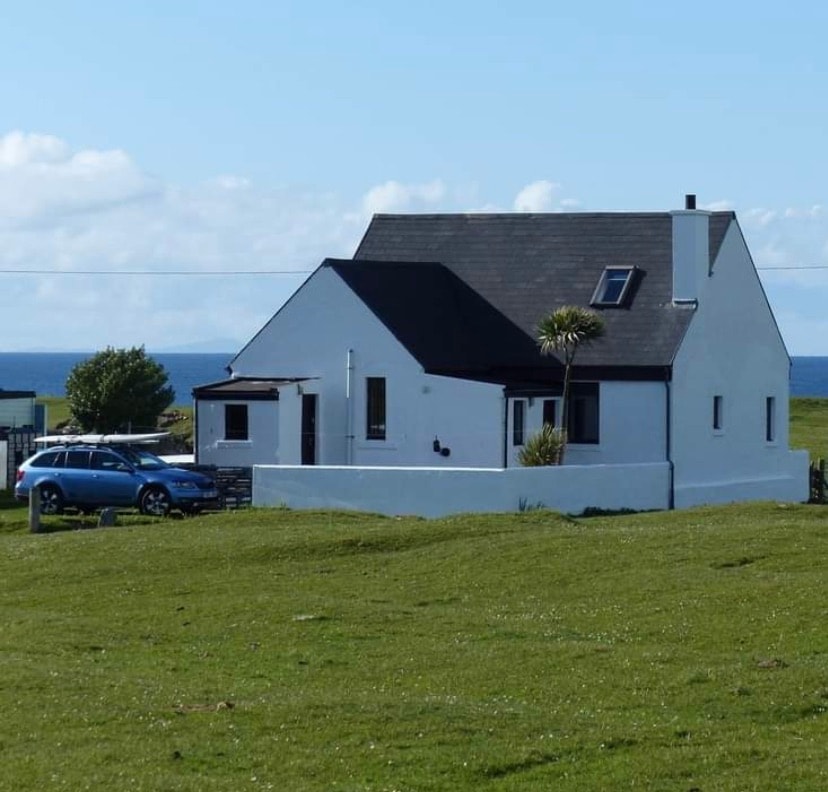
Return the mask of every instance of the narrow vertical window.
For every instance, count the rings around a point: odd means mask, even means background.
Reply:
[[[713,429],[719,431],[723,429],[723,398],[720,394],[713,397]]]
[[[367,377],[366,382],[366,402],[367,406],[366,423],[366,440],[386,440],[386,380],[382,377]]]
[[[248,407],[244,404],[227,404],[225,407],[225,440],[249,440],[248,423]]]
[[[765,429],[767,442],[774,442],[776,439],[776,401],[775,397],[766,397],[766,425]]]
[[[525,424],[525,402],[522,400],[515,400],[513,403],[513,446],[521,446],[524,444]]]
[[[547,399],[543,401],[543,424],[547,424],[555,428],[557,422],[556,409],[556,400],[552,399]]]

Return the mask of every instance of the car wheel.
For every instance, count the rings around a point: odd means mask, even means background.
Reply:
[[[56,486],[47,484],[40,487],[40,513],[46,515],[58,515],[63,512],[64,502],[62,494]]]
[[[166,491],[159,487],[149,487],[143,493],[140,499],[139,508],[142,514],[153,516],[163,517],[167,515],[171,508],[171,502],[170,497]]]

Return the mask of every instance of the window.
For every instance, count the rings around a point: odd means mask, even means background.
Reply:
[[[598,383],[572,383],[569,400],[568,425],[567,429],[569,442],[579,444],[599,444],[599,387]]]
[[[248,406],[244,404],[225,404],[225,440],[245,441],[249,439],[248,420]]]
[[[366,382],[366,402],[367,406],[366,423],[366,440],[386,440],[386,379],[381,377],[367,377]]]
[[[775,397],[766,397],[766,406],[765,427],[766,441],[770,443],[776,441],[776,402]]]
[[[556,424],[557,401],[553,399],[545,399],[543,402],[543,425],[548,424],[555,428]]]
[[[89,464],[90,451],[74,450],[68,450],[66,454],[65,468],[82,469],[87,469]]]
[[[512,441],[514,446],[520,446],[524,445],[525,429],[525,401],[518,399],[513,402],[513,414]]]
[[[48,467],[54,467],[63,466],[63,459],[58,457],[63,457],[63,452],[53,451],[49,451],[39,455],[30,462],[30,466],[35,468]]]
[[[116,471],[124,471],[129,468],[123,460],[113,454],[106,451],[92,451],[91,458],[90,468],[97,470],[107,471],[111,472]]]
[[[723,431],[723,398],[720,394],[713,397],[713,427],[714,431]]]
[[[629,290],[635,268],[631,267],[607,267],[603,272],[591,300],[591,305],[606,306],[618,306],[622,304]]]

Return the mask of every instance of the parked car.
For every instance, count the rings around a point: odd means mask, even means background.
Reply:
[[[28,501],[31,488],[38,487],[40,494],[41,514],[59,514],[68,506],[87,512],[102,507],[135,507],[145,514],[163,517],[173,509],[191,512],[218,505],[218,492],[214,481],[203,474],[171,466],[142,447],[122,445],[93,445],[82,444],[51,447],[38,452],[22,464],[16,473],[15,498]]]

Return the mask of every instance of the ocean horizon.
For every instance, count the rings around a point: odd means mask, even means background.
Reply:
[[[96,353],[70,352],[51,353],[11,352],[0,354],[0,390],[34,391],[38,396],[64,396],[66,379],[74,366],[91,357]],[[175,390],[175,405],[190,405],[192,401],[192,389],[198,386],[227,379],[228,375],[226,368],[235,353],[155,353],[147,352],[148,356],[163,366],[168,375],[169,383]]]
[[[65,396],[65,382],[72,368],[96,353],[70,352],[51,353],[45,352],[0,352],[0,390],[34,391],[38,396]],[[175,391],[175,404],[188,406],[192,401],[192,391],[195,387],[227,379],[227,368],[235,353],[214,352],[180,353],[151,353],[147,354],[162,365],[168,373],[169,381]],[[828,397],[828,357],[816,356],[800,356],[792,358],[790,395],[797,397]]]

